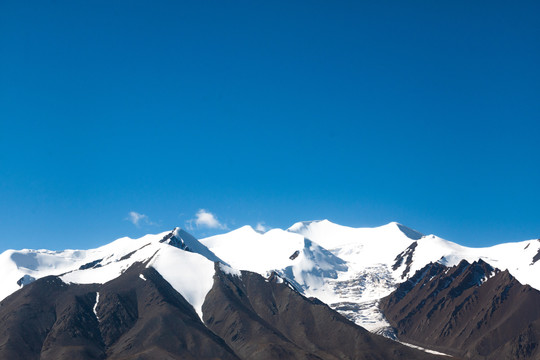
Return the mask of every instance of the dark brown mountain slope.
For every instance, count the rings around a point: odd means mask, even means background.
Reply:
[[[203,308],[204,320],[208,327],[225,340],[230,347],[243,359],[421,359],[441,359],[435,356],[409,348],[380,336],[372,334],[351,322],[318,300],[305,298],[276,276],[266,279],[257,274],[243,271],[241,277],[224,273],[217,265],[214,286],[207,296]]]
[[[395,327],[400,340],[469,359],[539,359],[540,319],[540,292],[528,286],[522,285],[506,271],[501,272],[493,269],[490,265],[480,260],[471,264],[464,261],[451,268],[438,264],[429,264],[379,303],[390,324]],[[487,274],[493,275],[488,279]]]
[[[64,283],[57,277],[52,276],[37,280],[0,302],[0,360],[125,359],[286,359],[440,359],[435,356],[409,348],[368,332],[349,321],[319,301],[305,298],[278,277],[267,279],[253,273],[243,272],[241,277],[225,274],[217,263],[213,289],[208,294],[203,308],[207,325],[203,324],[190,304],[155,270],[140,263],[136,263],[118,278],[105,284],[77,285]]]
[[[93,286],[68,286],[57,278],[52,276],[41,279],[11,295],[0,303],[0,359],[39,359],[43,350],[44,359],[51,358],[47,355],[53,353],[53,343],[62,344],[66,353],[79,353],[78,359],[92,359],[104,357],[104,351],[97,327],[97,319],[92,315],[92,307],[88,308],[87,294],[95,294]],[[87,316],[88,310],[92,316]],[[79,352],[80,347],[85,350]]]
[[[51,359],[207,359],[238,359],[224,342],[204,326],[190,304],[179,294],[152,268],[147,269],[138,262],[117,279],[103,285],[67,285],[56,277],[49,277],[38,280],[10,296],[0,303],[0,359],[12,360]],[[97,308],[98,320],[93,310],[98,291],[100,295]],[[142,273],[147,280],[145,281],[138,276]]]

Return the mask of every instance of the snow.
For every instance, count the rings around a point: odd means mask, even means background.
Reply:
[[[211,289],[213,285],[213,278],[215,273],[214,264],[202,255],[188,252],[172,247],[160,250],[152,259],[147,266],[156,269],[162,276],[177,291],[193,306],[195,310],[202,320],[202,305],[207,294]]]
[[[403,231],[404,229],[408,232],[417,234],[413,238],[419,238],[420,234],[397,223],[393,222],[383,226],[372,228],[354,228],[335,224],[327,220],[297,223],[290,227],[287,231],[300,234],[313,241],[337,255],[347,260],[353,260],[357,262],[363,262],[367,261],[371,264],[384,262],[387,263],[391,261],[396,254],[391,251],[395,248],[402,250],[412,243],[413,239],[407,236]]]
[[[308,239],[304,238],[302,251],[298,253],[298,256],[292,260],[290,265],[279,271],[280,275],[288,279],[295,284],[298,288],[303,289],[306,295],[317,297],[323,301],[328,298],[328,289],[326,285],[326,281],[332,279],[338,279],[339,273],[347,271],[347,267],[346,262],[320,246]]]
[[[280,275],[290,280],[297,288],[304,289],[306,295],[319,297],[323,302],[328,292],[325,279],[334,279],[338,277],[338,272],[346,271],[347,267],[344,261],[319,245],[299,234],[279,229],[274,229],[261,234],[248,225],[228,233],[207,238],[201,240],[211,251],[231,265],[235,269],[252,271],[264,275],[274,270]]]
[[[327,220],[295,223],[288,231],[301,234],[345,262],[346,271],[337,268],[337,277],[330,278],[325,277],[325,285],[318,289],[307,289],[306,294],[318,297],[323,301],[338,309],[342,303],[355,304],[356,310],[349,310],[350,316],[353,312],[363,310],[363,315],[355,318],[356,322],[366,327],[375,329],[387,325],[376,310],[374,301],[389,294],[395,287],[398,280],[390,266],[394,263],[396,256],[414,242],[407,234],[417,239],[422,235],[395,222],[375,228],[353,228],[335,224]],[[371,319],[366,309],[372,309],[373,315]]]
[[[222,263],[219,264],[221,270],[225,273],[241,278],[241,271],[233,268],[229,266]]]
[[[403,342],[399,341],[399,343],[400,343],[411,348],[412,348],[424,351],[424,352],[436,355],[451,357],[453,356],[444,353],[431,350],[418,346]]]
[[[146,281],[146,279],[144,275],[143,274],[139,274],[139,278],[143,280],[144,281]]]
[[[256,231],[250,226],[245,226],[228,233],[199,240],[208,248],[219,257],[225,261],[232,267],[241,270],[247,270],[263,274],[270,270],[284,268],[290,265],[292,261],[289,258],[295,251],[300,250],[304,247],[304,237],[300,235],[287,232],[280,229],[274,229],[262,234]]]
[[[177,227],[173,232],[174,236],[182,240],[189,249],[189,251],[200,254],[212,261],[217,262],[224,262],[192,235],[182,229]]]
[[[93,311],[95,315],[97,320],[100,321],[99,317],[97,313],[97,308],[99,301],[99,296],[100,296],[99,292],[96,292],[96,297],[95,304],[93,308]]]
[[[26,276],[37,279],[41,277],[62,273],[68,271],[77,266],[77,263],[84,259],[85,254],[78,251],[71,250],[67,250],[60,252],[45,250],[34,250],[24,249],[19,251],[11,250],[6,251],[0,255],[0,272],[2,276],[0,280],[0,301],[20,288],[16,281]]]

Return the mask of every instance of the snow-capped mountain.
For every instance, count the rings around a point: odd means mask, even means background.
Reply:
[[[354,228],[335,224],[327,220],[296,223],[286,230],[274,229],[262,234],[247,226],[231,232],[200,240],[210,249],[234,267],[265,274],[271,271],[276,271],[295,285],[304,295],[318,298],[358,324],[372,331],[394,336],[378,307],[378,301],[392,292],[396,287],[432,261],[451,267],[463,260],[473,262],[481,259],[498,269],[508,270],[522,283],[540,290],[540,241],[534,240],[503,244],[484,248],[469,248],[430,234],[426,236],[397,222],[374,228]]]
[[[298,234],[281,230],[259,234],[248,228],[236,231],[230,244],[222,243],[224,238],[205,239],[206,245],[179,228],[172,231],[136,239],[122,238],[97,249],[59,251],[35,250],[7,251],[0,256],[0,269],[7,275],[0,280],[3,299],[0,303],[0,359],[152,359],[159,358],[182,359],[264,359],[287,358],[316,359],[355,359],[359,358],[434,359],[438,357],[400,344],[370,333],[341,316],[322,302],[302,296],[296,288],[309,289],[324,285],[324,279],[337,277],[339,272],[348,272],[345,262],[320,246]],[[265,277],[253,272],[239,270],[248,267],[267,273]],[[282,269],[271,270],[276,263]]]
[[[431,263],[447,269],[465,260],[469,262],[484,261],[494,273],[506,270],[520,282],[540,289],[540,241],[536,240],[502,244],[486,248],[468,248],[432,235],[425,235],[395,222],[375,228],[351,228],[324,220],[297,223],[285,230],[275,228],[263,233],[248,226],[223,234],[199,240],[180,228],[154,235],[147,235],[138,239],[122,238],[96,249],[55,251],[41,250],[8,250],[0,255],[0,270],[3,275],[0,281],[0,308],[15,301],[19,290],[40,286],[52,276],[54,286],[61,290],[63,283],[71,289],[84,289],[87,298],[93,299],[88,308],[101,326],[94,331],[108,339],[103,346],[89,341],[94,346],[101,346],[100,351],[112,351],[107,342],[119,340],[115,336],[108,338],[101,322],[103,311],[117,297],[100,289],[108,289],[107,284],[114,282],[139,268],[138,281],[146,281],[152,269],[193,309],[199,321],[205,324],[214,323],[216,314],[210,316],[207,309],[213,309],[226,319],[229,315],[218,310],[208,301],[218,285],[217,278],[221,279],[221,289],[232,287],[235,293],[251,292],[243,281],[251,277],[245,271],[262,275],[267,284],[276,283],[307,297],[317,298],[355,323],[371,331],[392,338],[396,338],[395,323],[392,327],[379,307],[381,299],[406,286],[413,288],[420,283],[412,281]],[[218,334],[228,345],[220,350],[248,359],[253,353],[240,351],[238,345],[228,331],[234,331],[234,320],[228,330],[218,327],[222,333]],[[220,294],[228,298],[228,290]],[[131,313],[127,318],[139,319]],[[315,305],[306,303],[308,309]],[[255,303],[248,306],[255,309]]]
[[[171,231],[155,235],[148,235],[138,239],[121,238],[97,249],[53,251],[45,250],[8,250],[0,255],[0,270],[4,275],[0,281],[0,300],[33,281],[51,275],[57,275],[64,283],[85,284],[103,284],[118,277],[136,262],[142,262],[155,269],[194,307],[198,314],[202,314],[200,309],[206,295],[212,286],[214,273],[214,262],[221,260],[192,236],[183,230],[177,228]]]

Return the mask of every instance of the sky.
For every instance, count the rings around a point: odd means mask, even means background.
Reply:
[[[486,246],[504,242],[540,238],[540,26],[538,1],[163,1],[0,1],[0,252],[10,248],[92,248],[121,237],[163,232],[179,225],[200,238],[247,225],[262,228],[287,228],[297,221],[324,219],[352,227],[377,226],[395,221],[422,232],[470,246]]]

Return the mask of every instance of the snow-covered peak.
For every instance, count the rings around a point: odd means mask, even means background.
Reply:
[[[200,254],[201,255],[214,262],[224,262],[192,235],[184,230],[178,227],[176,227],[173,231],[166,235],[161,241],[184,250]]]
[[[0,279],[0,300],[35,280],[50,275],[60,276],[65,283],[104,283],[119,276],[136,262],[145,263],[159,271],[164,278],[192,304],[197,312],[201,314],[200,306],[213,283],[214,261],[221,261],[216,255],[189,233],[179,228],[158,234],[146,235],[137,239],[123,237],[96,249],[55,251],[45,250],[8,250],[0,255],[0,271],[3,275]]]
[[[320,221],[314,221],[300,222],[295,224],[288,229],[289,232],[298,233],[316,242],[327,249],[334,249],[350,245],[355,243],[374,242],[380,241],[385,243],[399,241],[401,242],[400,247],[408,241],[412,240],[416,240],[422,237],[420,233],[395,222],[373,228],[356,228],[335,224],[325,219]]]
[[[408,276],[414,274],[415,272],[431,262],[438,262],[449,267],[457,265],[463,260],[472,263],[479,260],[482,260],[494,267],[504,270],[508,270],[514,276],[523,284],[527,284],[540,290],[540,261],[534,261],[540,259],[540,241],[534,240],[506,243],[489,247],[477,248],[468,247],[446,240],[434,235],[428,235],[416,241],[416,245],[414,249],[410,251],[410,264],[408,270],[402,265],[396,272],[396,279],[406,271]]]
[[[245,226],[228,233],[201,239],[201,243],[207,247],[214,253],[234,268],[242,270],[249,270],[263,274],[271,270],[284,268],[289,265],[291,261],[290,257],[297,251],[301,251],[304,246],[304,237],[298,234],[291,233],[280,229],[273,229],[263,233],[257,232],[250,226]]]
[[[328,297],[326,283],[330,279],[337,279],[340,273],[346,272],[348,269],[346,261],[336,256],[319,245],[304,237],[304,247],[289,257],[290,261],[290,265],[278,272],[284,277],[288,279],[299,290],[309,296],[317,297],[324,301]]]
[[[311,240],[329,250],[335,255],[349,262],[354,268],[358,267],[365,268],[365,267],[380,264],[390,264],[397,254],[398,254],[410,245],[416,239],[422,237],[419,233],[395,222],[373,228],[356,228],[339,225],[326,220],[316,221],[297,223],[287,230],[290,232],[297,233]]]
[[[290,227],[287,230],[291,232],[295,232],[298,233],[309,227],[312,223],[325,222],[331,223],[330,222],[330,221],[326,219],[323,220],[301,221],[295,223]]]
[[[328,279],[335,279],[341,274],[348,270],[346,262],[322,246],[300,234],[280,229],[273,229],[263,233],[257,232],[247,225],[228,233],[207,238],[200,241],[217,255],[228,262],[233,268],[252,271],[265,275],[276,273],[285,278],[298,290],[309,296],[316,296],[322,299],[326,299],[333,296],[325,285]]]
[[[421,233],[415,230],[396,222],[392,222],[387,225],[388,226],[393,226],[397,227],[399,231],[400,231],[408,237],[413,240],[417,240],[421,239],[424,235]]]

